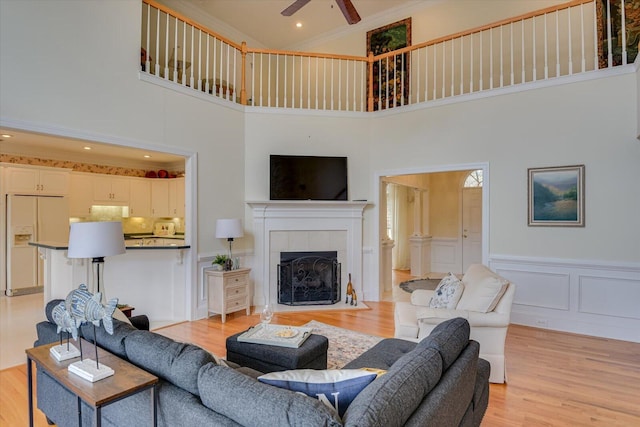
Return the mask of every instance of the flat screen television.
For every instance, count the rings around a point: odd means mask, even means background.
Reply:
[[[270,155],[270,200],[348,200],[347,167],[347,157],[309,156],[282,155]]]

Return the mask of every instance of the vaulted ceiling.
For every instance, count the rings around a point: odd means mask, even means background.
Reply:
[[[212,20],[219,21],[259,42],[266,48],[285,50],[291,49],[330,34],[351,31],[365,31],[369,29],[368,24],[388,14],[391,9],[418,7],[424,7],[426,3],[443,0],[351,0],[362,20],[355,24],[349,25],[335,0],[311,0],[291,16],[284,16],[280,13],[294,2],[293,0],[157,0],[161,3],[201,23]],[[297,22],[302,24],[301,28],[296,27]],[[239,42],[243,40],[233,40]]]

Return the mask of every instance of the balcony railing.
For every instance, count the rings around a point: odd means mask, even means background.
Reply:
[[[630,63],[637,55],[640,36],[640,10],[634,0],[577,0],[380,55],[366,57],[255,49],[231,41],[152,0],[143,0],[141,67],[142,71],[211,96],[247,106],[340,111],[373,111],[422,103],[499,88],[552,79]]]

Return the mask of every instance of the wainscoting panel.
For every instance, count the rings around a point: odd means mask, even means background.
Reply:
[[[516,304],[560,310],[569,310],[570,302],[570,276],[567,274],[556,274],[540,272],[495,269],[497,273],[517,284],[517,292],[513,302]]]
[[[538,258],[502,255],[490,255],[489,265],[491,269],[516,284],[516,291],[511,317],[511,323],[548,329],[636,342],[640,342],[640,310],[637,305],[640,300],[640,263],[616,263],[604,261],[590,261]]]
[[[640,320],[640,278],[635,280],[588,276],[580,276],[579,281],[579,312],[588,313],[610,316],[623,317]]]
[[[461,273],[461,264],[460,245],[457,239],[453,238],[438,238],[434,237],[431,242],[431,272],[446,273],[450,272],[457,273]]]

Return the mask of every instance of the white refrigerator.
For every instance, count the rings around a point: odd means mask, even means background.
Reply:
[[[69,230],[69,207],[67,197],[11,195],[7,195],[6,206],[6,244],[5,248],[6,296],[13,296],[37,292],[41,292],[43,288],[43,262],[40,258],[36,247],[29,245],[29,242],[49,242],[64,243],[68,242]]]

